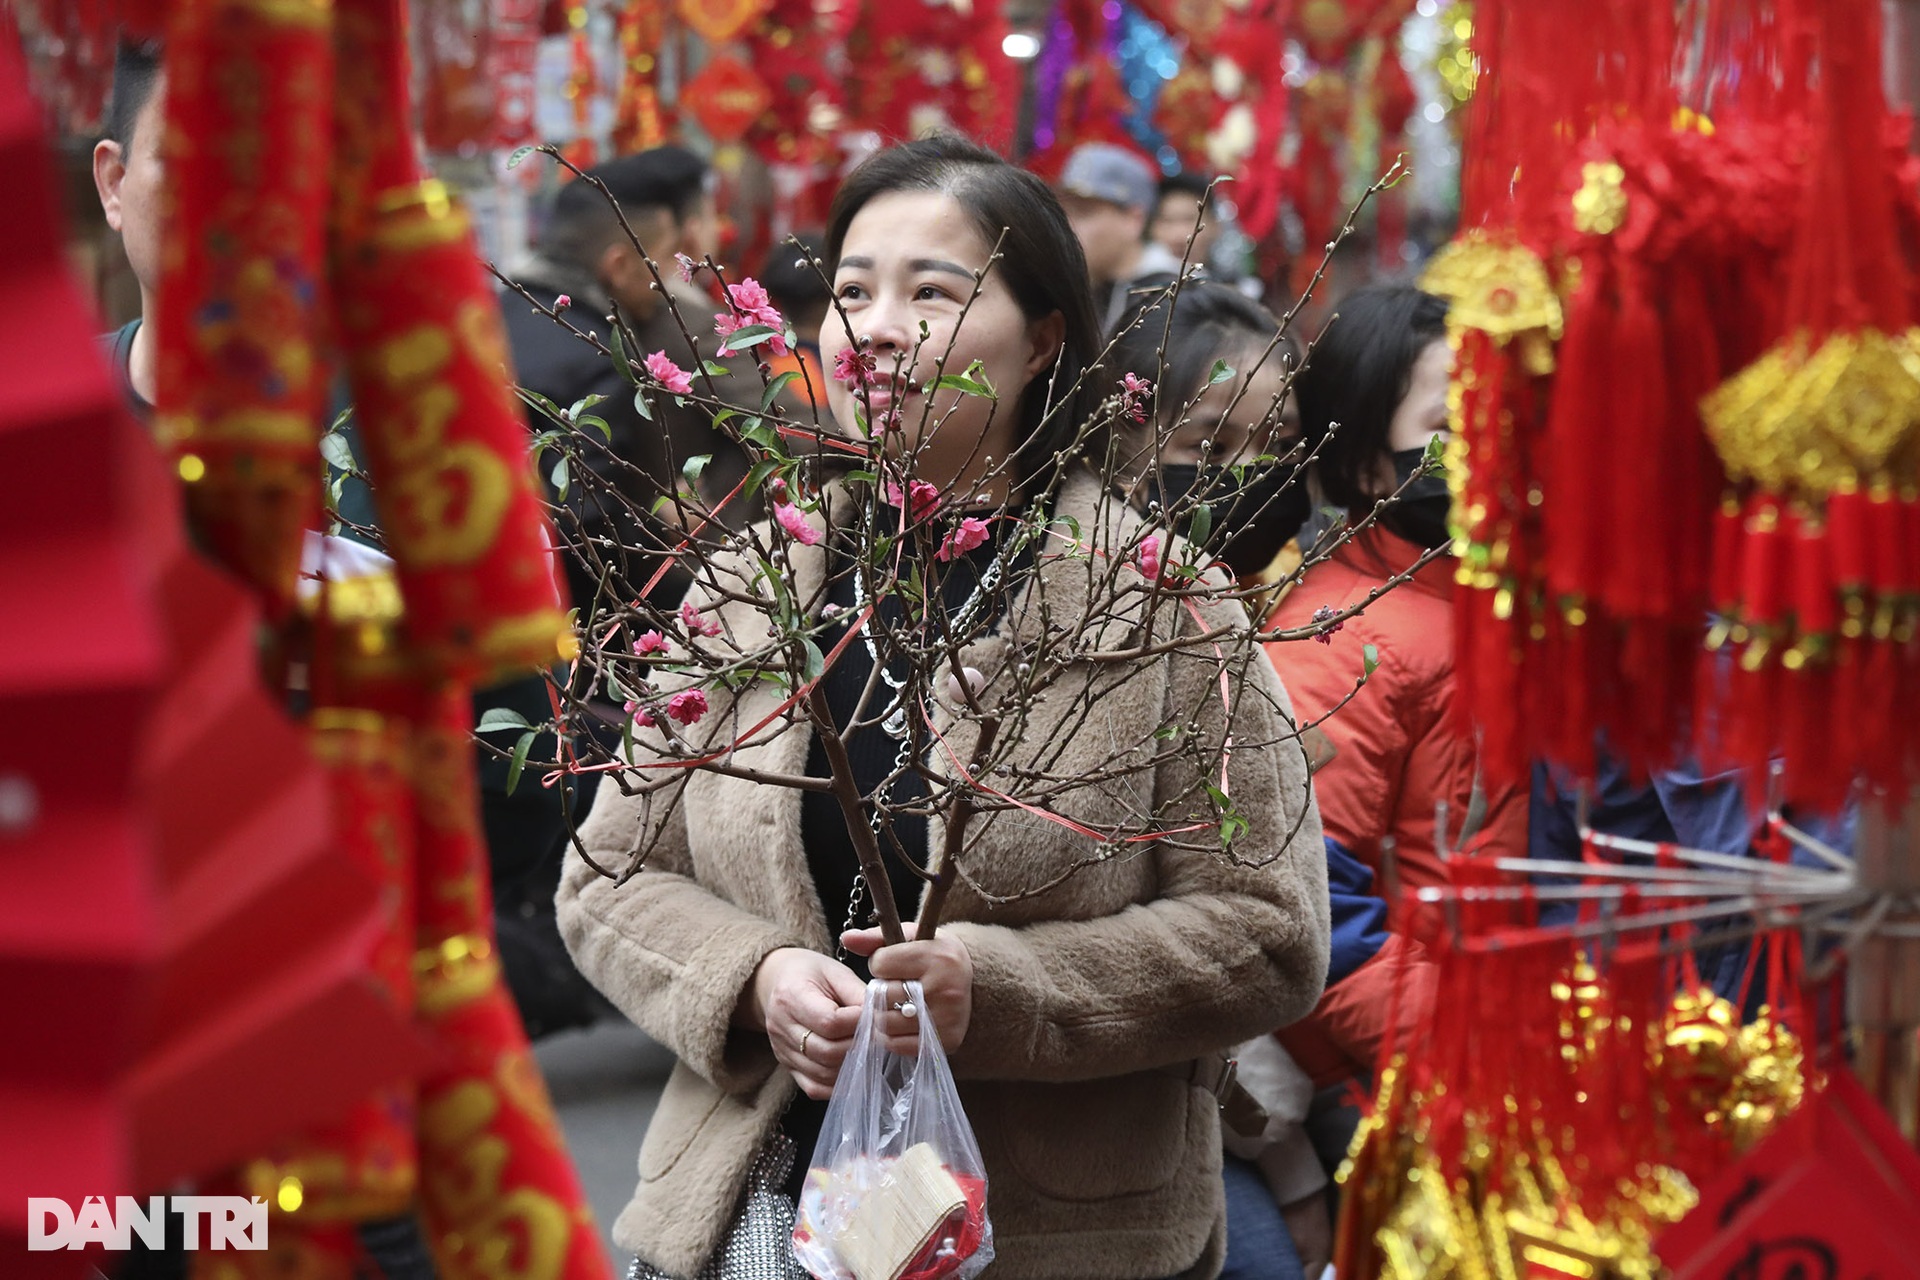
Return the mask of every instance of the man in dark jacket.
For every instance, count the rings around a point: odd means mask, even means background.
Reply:
[[[689,338],[698,338],[706,359],[718,347],[712,331],[715,303],[682,293],[671,305],[647,259],[676,287],[674,257],[683,244],[683,223],[693,220],[686,171],[701,162],[679,148],[662,147],[609,162],[588,171],[607,191],[577,179],[559,189],[535,258],[502,296],[508,339],[520,384],[564,411],[592,394],[605,397],[590,413],[607,423],[607,436],[590,427],[576,432],[583,459],[625,502],[593,496],[587,484],[569,484],[564,504],[579,524],[562,532],[571,542],[582,532],[603,544],[602,557],[614,556],[627,583],[645,583],[662,555],[680,541],[681,516],[693,517],[715,493],[713,483],[689,484],[682,474],[690,458],[708,455],[715,478],[744,471],[731,463],[738,450],[710,424],[714,406],[702,399],[733,399],[730,379],[715,379],[711,391]],[[650,420],[634,406],[634,388],[612,358],[541,311],[565,297],[564,320],[610,348],[615,308],[639,343],[627,356],[636,370],[656,350],[695,376],[695,394],[678,405],[671,396],[654,395]],[[586,612],[602,589],[600,565],[575,553],[567,558],[574,603]],[[669,606],[683,593],[688,578],[669,572],[650,597]],[[529,406],[529,424],[537,433],[557,426],[545,411]],[[677,494],[701,498],[699,503],[659,505]],[[604,547],[610,541],[630,550],[623,554]]]

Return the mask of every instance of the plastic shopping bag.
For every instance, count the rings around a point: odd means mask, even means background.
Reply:
[[[834,1089],[797,1208],[793,1239],[797,1259],[819,1280],[972,1280],[995,1256],[986,1211],[986,1177],[979,1150],[930,1019],[922,1015],[917,1057],[907,1058],[887,1051],[876,1025],[885,1011],[887,983],[870,981],[859,1025]],[[920,983],[906,983],[909,1001],[926,1009]]]

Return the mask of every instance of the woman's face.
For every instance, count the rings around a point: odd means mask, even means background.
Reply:
[[[1180,421],[1166,430],[1158,451],[1158,462],[1164,465],[1201,464],[1214,468],[1247,464],[1264,454],[1282,455],[1300,435],[1299,414],[1293,397],[1288,396],[1276,418],[1274,401],[1285,389],[1287,369],[1279,349],[1267,354],[1264,345],[1224,357],[1240,374],[1206,388]],[[1162,404],[1161,411],[1169,416],[1180,411],[1178,404]],[[1261,362],[1250,378],[1244,372]]]
[[[988,470],[988,457],[999,470],[1018,443],[1020,398],[1032,379],[1051,364],[1061,347],[1065,321],[1057,314],[1033,322],[1026,318],[997,268],[986,272],[976,289],[976,275],[988,266],[991,252],[956,199],[938,192],[891,192],[873,198],[851,219],[833,284],[844,318],[830,311],[820,334],[821,359],[831,373],[841,352],[867,338],[877,362],[876,383],[866,395],[830,376],[828,402],[842,431],[858,436],[861,418],[883,423],[897,410],[899,428],[885,432],[890,455],[914,454],[914,475],[948,489],[971,487]],[[944,389],[929,396],[918,389],[944,373],[960,374],[978,360],[994,399]],[[1005,497],[1003,477],[990,486],[992,498]]]
[[[1448,343],[1443,339],[1435,339],[1426,346],[1417,359],[1411,372],[1408,391],[1398,407],[1389,426],[1388,452],[1395,453],[1410,449],[1424,449],[1432,438],[1447,431],[1447,399],[1451,353]]]

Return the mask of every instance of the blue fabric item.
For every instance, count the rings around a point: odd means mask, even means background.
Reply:
[[[1283,1218],[1263,1175],[1254,1164],[1229,1154],[1222,1155],[1227,1217],[1226,1256],[1219,1280],[1305,1280],[1302,1266]]]
[[[1588,820],[1597,832],[1651,842],[1669,842],[1709,852],[1746,856],[1759,826],[1760,812],[1750,807],[1740,772],[1706,775],[1691,761],[1654,775],[1648,784],[1635,784],[1625,768],[1602,751],[1590,797]],[[1577,822],[1577,778],[1558,766],[1538,761],[1533,770],[1529,820],[1529,857],[1578,862],[1582,855]],[[1731,943],[1695,951],[1701,977],[1721,996],[1735,1000],[1749,969],[1747,944]],[[1856,812],[1851,806],[1837,816],[1790,812],[1793,823],[1843,854],[1852,850]],[[1576,902],[1542,901],[1538,915],[1543,925],[1554,926],[1573,921],[1579,912]],[[1825,866],[1796,846],[1791,860],[1798,865]],[[1535,877],[1537,883],[1573,883],[1573,878],[1542,874]],[[1760,995],[1757,979],[1747,1002],[1749,1015]],[[1766,964],[1762,953],[1755,965]]]
[[[1329,988],[1353,973],[1380,951],[1387,939],[1387,903],[1373,892],[1373,871],[1333,838],[1324,837],[1332,923],[1331,951],[1327,984]]]

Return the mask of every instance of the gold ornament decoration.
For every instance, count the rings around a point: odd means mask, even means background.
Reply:
[[[1708,435],[1731,475],[1778,491],[1822,498],[1850,484],[1920,467],[1920,353],[1913,330],[1898,335],[1867,329],[1833,334],[1809,351],[1805,334],[1774,347],[1704,397],[1700,407]]]
[[[1582,185],[1572,198],[1574,228],[1584,234],[1609,235],[1624,224],[1629,205],[1624,185],[1625,171],[1616,161],[1589,161],[1582,166]]]
[[[1448,328],[1484,332],[1501,346],[1518,341],[1524,371],[1537,377],[1552,373],[1554,368],[1553,344],[1562,336],[1563,311],[1543,260],[1519,243],[1476,231],[1454,240],[1435,254],[1421,280],[1422,288],[1449,301]]]

